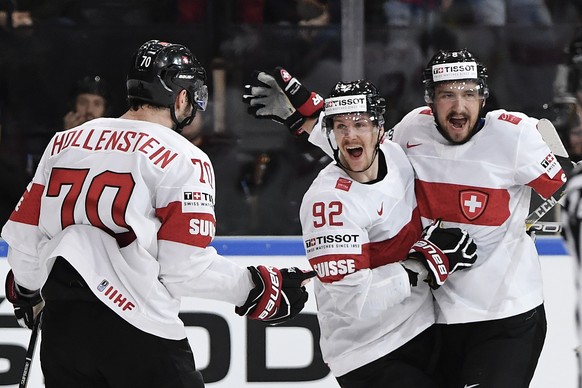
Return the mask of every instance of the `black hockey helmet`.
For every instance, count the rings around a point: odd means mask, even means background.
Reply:
[[[436,83],[460,80],[473,80],[479,85],[479,93],[486,99],[489,95],[487,80],[487,68],[481,63],[480,63],[472,53],[466,49],[455,51],[446,51],[442,50],[435,54],[426,67],[423,72],[423,82],[425,90],[425,102],[430,103],[434,97],[434,88]]]
[[[127,90],[130,103],[134,100],[141,101],[155,106],[172,107],[179,92],[184,89],[188,92],[188,96],[194,109],[206,110],[208,98],[208,90],[205,84],[206,78],[206,71],[189,49],[182,45],[169,43],[157,40],[150,40],[142,45],[133,56],[127,78]]]
[[[361,112],[369,114],[372,121],[378,126],[383,126],[384,122],[384,115],[386,108],[386,103],[385,98],[381,97],[375,85],[366,80],[359,80],[350,82],[338,82],[333,88],[325,100],[324,109],[325,114],[324,125],[329,132],[333,127],[333,117],[337,115]]]

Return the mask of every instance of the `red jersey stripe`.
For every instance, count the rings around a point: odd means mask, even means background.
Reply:
[[[546,199],[553,195],[561,187],[566,183],[562,179],[563,174],[564,176],[564,171],[560,168],[560,172],[553,177],[555,178],[551,178],[546,174],[544,173],[537,178],[527,184],[528,186],[532,187],[535,191]]]
[[[510,197],[508,190],[463,185],[416,180],[416,194],[421,216],[430,219],[442,219],[449,222],[468,223],[487,226],[500,226],[510,217],[509,205]]]
[[[45,186],[39,184],[33,183],[29,191],[25,191],[20,201],[11,215],[9,219],[13,221],[31,225],[38,226],[39,222],[41,204],[41,200]]]
[[[207,247],[211,242],[214,236],[216,222],[214,216],[208,213],[183,213],[181,208],[182,204],[178,201],[169,203],[166,207],[156,209],[156,216],[161,220],[162,224],[157,234],[158,240],[166,240],[203,248]]]

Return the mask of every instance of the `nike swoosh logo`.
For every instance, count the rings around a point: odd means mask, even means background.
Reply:
[[[406,148],[411,148],[416,147],[422,145],[422,143],[412,144],[411,144],[408,142],[407,141]]]
[[[464,388],[472,388],[477,387],[481,384],[474,384],[470,385],[465,385]]]
[[[379,210],[377,210],[378,215],[381,216],[382,216],[383,212],[383,201]]]

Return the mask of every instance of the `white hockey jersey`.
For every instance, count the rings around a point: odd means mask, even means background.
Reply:
[[[214,199],[215,193],[213,168],[208,156],[176,132],[157,124],[134,120],[99,118],[72,129],[56,133],[47,147],[32,181],[1,233],[9,246],[8,260],[18,283],[29,289],[39,289],[44,285],[57,255],[66,258],[83,277],[96,296],[124,319],[141,330],[167,339],[182,339],[186,336],[183,324],[178,317],[181,296],[192,296],[221,300],[237,305],[243,305],[253,284],[248,271],[216,253],[215,249],[209,246],[215,232]]]
[[[434,323],[434,305],[428,286],[420,280],[417,287],[410,287],[409,278],[400,261],[405,259],[412,244],[419,239],[421,232],[419,216],[413,189],[414,177],[412,168],[405,155],[397,144],[386,140],[380,147],[384,156],[379,161],[387,165],[387,174],[381,181],[365,184],[353,180],[334,163],[323,169],[305,194],[301,206],[300,215],[307,258],[319,276],[314,285],[321,334],[320,345],[324,359],[335,376],[340,376],[380,358],[406,343]]]
[[[433,292],[437,303],[437,321],[444,323],[461,323],[496,319],[517,315],[540,305],[543,301],[541,268],[534,242],[525,232],[524,221],[529,212],[531,188],[547,199],[566,181],[563,171],[536,128],[537,120],[519,113],[496,110],[486,114],[483,128],[463,145],[451,145],[438,133],[430,107],[422,107],[411,111],[393,128],[393,140],[403,148],[415,170],[417,200],[424,226],[439,218],[443,219],[445,227],[459,227],[467,230],[477,245],[478,260],[471,269],[454,273],[443,286]]]

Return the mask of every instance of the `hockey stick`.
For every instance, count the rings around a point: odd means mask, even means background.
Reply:
[[[543,139],[549,147],[567,176],[569,176],[574,166],[553,124],[548,119],[540,119],[537,125],[537,128]],[[564,184],[560,189],[536,208],[533,212],[528,215],[525,222],[527,231],[554,207],[566,193],[566,185]]]
[[[22,376],[19,384],[19,388],[25,388],[27,387],[30,370],[32,363],[33,357],[37,343],[38,335],[41,325],[43,311],[41,310],[37,316],[32,330],[26,355]]]
[[[560,233],[562,230],[562,223],[560,222],[543,222],[539,221],[529,227],[529,231],[533,231],[537,233],[535,234],[542,233],[542,234],[549,233],[553,233],[551,234]]]

